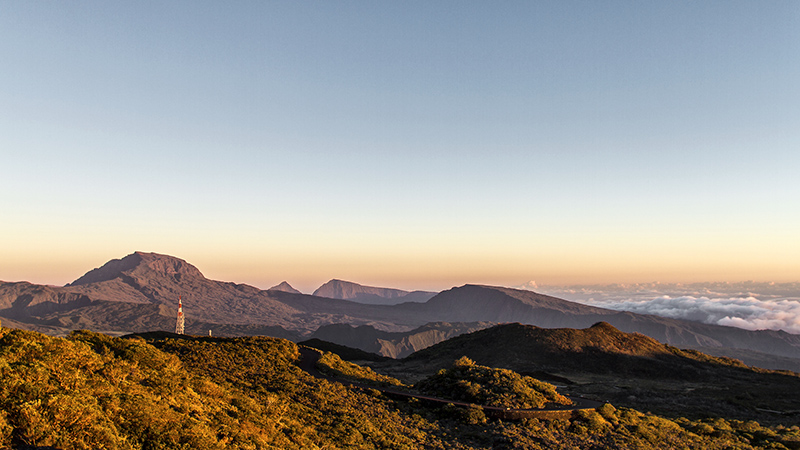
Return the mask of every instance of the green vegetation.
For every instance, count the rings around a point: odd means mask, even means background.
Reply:
[[[153,345],[165,352],[177,355],[190,371],[221,385],[247,395],[257,405],[270,404],[281,425],[280,432],[291,442],[279,448],[310,448],[323,447],[363,449],[384,448],[406,448],[427,439],[425,430],[432,427],[414,417],[403,415],[386,399],[315,378],[299,369],[294,363],[299,355],[297,346],[289,341],[273,338],[248,337],[229,339],[199,338],[195,339],[166,339],[153,341]]]
[[[317,368],[323,373],[330,376],[364,384],[370,384],[378,386],[403,386],[403,383],[394,378],[376,373],[370,367],[363,367],[343,360],[336,354],[329,352],[324,352],[317,363]]]
[[[481,405],[516,408],[541,408],[550,403],[569,405],[571,401],[558,393],[554,385],[504,369],[496,369],[478,365],[465,356],[454,362],[450,369],[442,369],[436,374],[416,384],[415,387],[421,391],[439,397]]]
[[[275,419],[266,414],[252,414],[241,418],[239,405],[247,405],[246,410],[263,413],[264,409],[239,393],[227,390],[208,380],[193,376],[184,370],[178,357],[159,351],[141,340],[114,339],[96,333],[76,332],[68,339],[51,338],[35,333],[16,330],[3,330],[0,342],[0,448],[28,445],[78,449],[245,448],[282,444],[279,435],[265,433],[276,426]]]
[[[800,430],[795,426],[765,427],[753,421],[740,421],[714,417],[698,420],[665,418],[607,404],[595,411],[579,411],[570,420],[546,420],[504,421],[487,419],[480,409],[427,405],[421,401],[395,401],[374,390],[357,389],[315,378],[297,368],[298,347],[290,341],[271,338],[216,339],[150,335],[147,340],[139,338],[114,338],[82,330],[62,339],[19,330],[1,329],[0,334],[0,449],[52,446],[61,449],[433,449],[480,449],[503,448],[536,449],[652,449],[692,448],[721,449],[800,449]],[[511,392],[524,391],[507,380],[525,380],[517,374],[477,366],[465,360],[449,371],[465,373],[464,381],[475,382],[485,373],[498,374],[499,383],[481,382],[481,387],[498,399]],[[328,355],[324,364],[349,376],[368,379],[373,373]]]

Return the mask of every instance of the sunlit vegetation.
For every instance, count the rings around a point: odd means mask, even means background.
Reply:
[[[595,410],[577,412],[568,420],[502,421],[485,417],[480,409],[430,405],[418,400],[391,400],[376,390],[352,388],[312,377],[297,367],[298,347],[287,340],[268,338],[213,339],[209,338],[113,338],[92,332],[75,332],[67,338],[54,338],[31,332],[3,329],[0,333],[0,449],[42,447],[65,449],[486,449],[498,448],[543,449],[559,448],[570,449],[753,449],[800,449],[800,430],[795,426],[765,427],[756,422],[712,417],[700,420],[666,418],[608,404]],[[548,391],[528,384],[524,376],[482,367],[463,359],[444,375],[452,378],[451,387],[458,385],[457,374],[470,383],[480,383],[488,401],[510,399],[509,392]],[[328,356],[324,365],[347,376],[369,378],[373,372]],[[483,379],[490,373],[493,381]],[[515,384],[524,379],[524,387]]]
[[[476,364],[467,357],[462,357],[454,363],[450,369],[442,369],[436,374],[416,384],[416,388],[423,392],[444,398],[482,405],[516,408],[541,408],[550,403],[570,405],[570,400],[557,392],[554,385],[504,369],[496,369]]]
[[[402,387],[403,383],[394,378],[376,373],[369,367],[363,367],[343,360],[336,354],[329,352],[323,352],[317,363],[317,367],[321,372],[334,377],[365,384],[372,384],[378,386],[395,386]]]
[[[69,339],[50,338],[33,332],[4,330],[0,342],[0,401],[3,419],[0,423],[0,447],[13,447],[27,445],[82,449],[250,448],[287,444],[285,437],[271,432],[277,425],[275,418],[265,413],[266,407],[255,403],[247,397],[224,388],[211,381],[188,373],[177,357],[160,351],[141,340],[110,338],[100,334],[76,331]]]
[[[273,338],[248,337],[231,339],[167,339],[153,341],[153,345],[165,352],[179,356],[189,370],[233,390],[246,394],[257,404],[272,404],[278,409],[281,432],[300,448],[313,448],[320,447],[364,449],[381,448],[409,448],[429,440],[426,430],[431,430],[435,426],[422,420],[418,416],[401,414],[392,402],[375,393],[366,393],[359,389],[349,389],[340,384],[317,379],[299,369],[294,363],[299,355],[297,346],[289,341]]]

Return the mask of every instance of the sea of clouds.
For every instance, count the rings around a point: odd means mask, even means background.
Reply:
[[[671,297],[666,295],[648,300],[612,300],[608,299],[580,301],[582,303],[610,309],[696,321],[705,323],[732,326],[750,330],[759,330],[763,329],[780,330],[800,335],[800,300],[793,299],[773,300],[760,300],[754,297],[740,298],[716,298],[684,296],[680,297]]]
[[[669,284],[663,285],[657,283],[632,285],[536,287],[532,282],[520,287],[584,304],[616,310],[696,321],[705,323],[737,327],[750,330],[780,330],[800,335],[800,285],[793,283],[777,285],[770,283],[749,283],[737,284],[717,283],[699,283],[688,285]]]

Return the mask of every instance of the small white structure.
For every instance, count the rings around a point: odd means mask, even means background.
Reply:
[[[181,296],[179,296],[179,300],[177,318],[176,330],[175,333],[178,334],[184,334],[184,326],[185,324],[184,319],[184,315],[182,309],[182,303]]]

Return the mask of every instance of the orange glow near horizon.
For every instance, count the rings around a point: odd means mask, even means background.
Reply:
[[[245,226],[223,232],[216,227],[193,229],[148,229],[145,223],[136,233],[122,238],[104,230],[112,228],[67,229],[68,237],[55,233],[50,227],[11,230],[0,243],[0,280],[60,285],[73,281],[92,269],[136,251],[156,252],[178,257],[196,266],[207,278],[249,284],[266,289],[285,280],[302,292],[311,292],[329,279],[337,278],[368,285],[406,289],[441,290],[469,283],[515,286],[534,280],[540,285],[601,284],[646,282],[763,281],[786,282],[800,280],[800,241],[793,238],[794,230],[773,229],[757,235],[730,231],[695,233],[665,229],[645,232],[621,231],[608,227],[594,229],[564,226],[558,232],[507,227],[492,232],[474,227],[448,228],[446,224],[430,224],[428,229],[393,229],[376,231],[362,227],[326,229],[278,225],[266,230]],[[18,241],[9,237],[27,234],[32,237]]]
[[[249,284],[264,289],[285,281],[303,292],[310,293],[326,281],[336,278],[367,285],[413,290],[417,289],[438,291],[465,284],[482,284],[517,286],[534,280],[540,285],[600,284],[650,282],[773,281],[777,282],[798,281],[800,265],[787,254],[799,250],[788,246],[767,251],[757,245],[722,248],[712,242],[690,253],[679,248],[670,253],[670,243],[644,246],[621,246],[619,242],[606,241],[603,245],[591,247],[576,240],[570,245],[540,245],[535,249],[522,249],[494,248],[490,246],[448,249],[443,245],[427,249],[406,246],[398,249],[387,246],[369,251],[344,252],[342,246],[327,249],[309,246],[291,251],[287,248],[272,251],[256,248],[246,253],[236,248],[214,252],[178,248],[168,251],[141,248],[137,250],[168,254],[185,260],[194,265],[209,279]],[[122,258],[135,250],[120,251],[112,256],[105,251],[85,251],[78,253],[49,251],[5,256],[0,264],[0,281],[27,281],[39,284],[64,285],[112,259]]]

